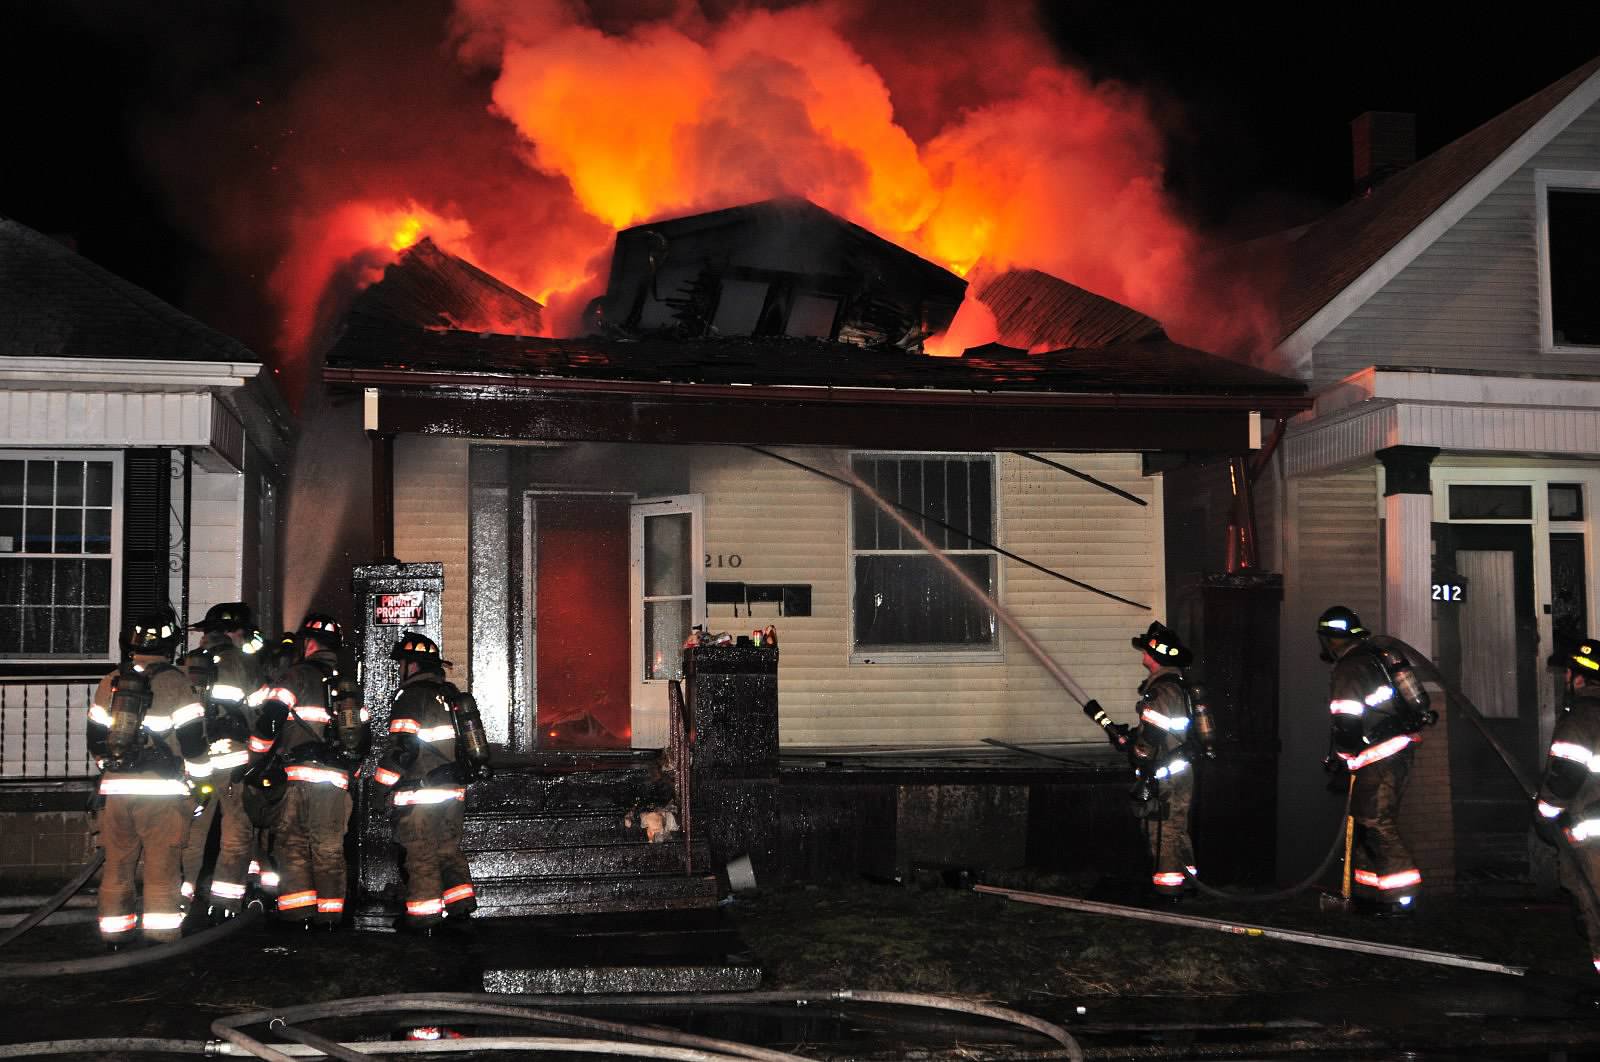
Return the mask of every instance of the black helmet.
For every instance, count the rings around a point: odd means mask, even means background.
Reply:
[[[1362,625],[1358,615],[1353,610],[1341,605],[1335,605],[1324,611],[1317,621],[1317,633],[1319,637],[1353,639],[1367,637],[1370,632]]]
[[[126,643],[131,654],[167,656],[173,652],[179,639],[180,629],[175,615],[169,607],[146,615],[132,625]]]
[[[390,658],[396,661],[412,661],[429,666],[453,666],[451,662],[442,659],[438,645],[421,633],[407,631],[395,644],[391,651]]]
[[[1588,636],[1569,648],[1563,646],[1551,658],[1551,663],[1559,663],[1565,666],[1567,670],[1582,674],[1587,678],[1594,677],[1600,672],[1600,643]]]
[[[1193,661],[1193,655],[1189,649],[1183,645],[1174,631],[1159,622],[1152,622],[1144,634],[1134,636],[1131,640],[1132,647],[1149,655],[1165,666],[1184,667]]]
[[[326,650],[338,650],[342,645],[342,627],[336,620],[327,614],[314,612],[306,615],[299,632],[300,637],[313,639]]]
[[[238,630],[251,631],[254,625],[250,607],[242,602],[226,602],[217,604],[209,608],[203,619],[189,627],[190,630],[224,632]]]

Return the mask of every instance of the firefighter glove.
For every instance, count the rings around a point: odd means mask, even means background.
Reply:
[[[1560,815],[1552,817],[1546,817],[1540,814],[1536,810],[1534,814],[1533,828],[1536,835],[1542,842],[1553,847],[1559,847],[1561,840],[1561,835],[1566,823],[1567,816],[1564,812]]]

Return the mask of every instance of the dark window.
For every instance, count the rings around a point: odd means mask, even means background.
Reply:
[[[105,658],[110,654],[112,613],[112,486],[115,466],[111,460],[20,456],[0,460],[0,656],[37,659]]]
[[[1524,485],[1458,485],[1449,487],[1449,516],[1452,520],[1475,519],[1532,519],[1532,488]]]
[[[1549,484],[1548,492],[1549,519],[1553,521],[1583,520],[1583,494],[1581,484]]]
[[[930,554],[888,514],[859,493],[852,500],[852,541],[854,557],[853,642],[857,650],[986,650],[998,644],[994,609],[970,594],[945,564]],[[886,501],[902,505],[904,515],[992,598],[996,590],[997,554],[986,545],[994,541],[994,464],[992,456],[893,456],[854,456],[853,468]]]
[[[1553,190],[1548,191],[1548,220],[1551,315],[1553,339],[1556,345],[1600,345],[1600,191]]]
[[[1587,592],[1585,535],[1578,533],[1555,533],[1550,536],[1551,589],[1552,597],[1552,625],[1557,651],[1564,647],[1569,649],[1587,636]]]

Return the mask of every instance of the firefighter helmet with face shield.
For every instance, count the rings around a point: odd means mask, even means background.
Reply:
[[[1131,640],[1132,647],[1149,655],[1160,664],[1164,666],[1182,668],[1192,662],[1194,656],[1189,649],[1183,645],[1174,631],[1160,622],[1152,622],[1144,635],[1135,635]]]
[[[130,654],[154,656],[170,656],[176,648],[180,634],[180,629],[175,615],[171,609],[167,608],[146,615],[133,624],[127,636],[127,646]]]
[[[342,645],[342,629],[337,620],[327,614],[314,612],[306,616],[298,633],[302,640],[308,639],[313,640],[325,650],[337,651]]]
[[[1341,605],[1334,605],[1325,610],[1318,619],[1316,629],[1325,660],[1332,660],[1333,642],[1341,640],[1352,640],[1366,638],[1370,632],[1362,625],[1359,617],[1353,610]]]

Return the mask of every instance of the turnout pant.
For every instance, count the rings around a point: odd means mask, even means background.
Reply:
[[[1351,814],[1356,823],[1352,862],[1354,894],[1359,898],[1394,904],[1417,894],[1422,878],[1398,829],[1399,811],[1414,753],[1412,748],[1407,749],[1361,768],[1356,773],[1351,800]]]
[[[1189,824],[1193,792],[1193,771],[1189,770],[1161,784],[1160,794],[1164,817],[1148,820],[1146,824],[1147,838],[1153,865],[1152,883],[1159,895],[1180,896],[1188,886],[1185,870],[1196,874]]]
[[[460,848],[464,810],[463,800],[396,808],[393,813],[395,841],[404,849],[402,865],[405,878],[406,924],[419,928],[437,924],[448,914],[459,917],[470,914],[477,906],[468,863]]]
[[[98,823],[105,856],[98,902],[99,925],[102,938],[110,944],[130,940],[133,930],[140,925],[138,872],[143,857],[143,937],[154,942],[168,942],[180,939],[182,919],[180,855],[189,825],[193,804],[186,796],[108,795]]]
[[[236,912],[242,908],[249,869],[255,849],[255,831],[244,809],[242,799],[242,783],[236,782],[219,789],[214,800],[219,826],[219,845],[207,897],[210,906]]]
[[[348,791],[333,784],[290,780],[273,837],[273,852],[281,882],[276,906],[280,917],[338,923],[343,916],[346,879],[344,841],[353,803]]]
[[[1571,847],[1569,851],[1559,856],[1558,869],[1560,883],[1574,898],[1586,934],[1595,971],[1600,974],[1600,901],[1596,901],[1600,888],[1600,846],[1581,845]]]

